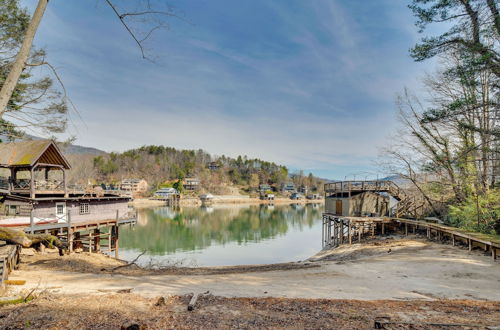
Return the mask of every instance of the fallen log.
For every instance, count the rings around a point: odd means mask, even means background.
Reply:
[[[198,293],[194,293],[188,305],[188,311],[193,311],[195,307],[197,300],[199,296],[199,294]]]
[[[60,241],[57,237],[49,234],[26,234],[24,231],[7,227],[0,227],[0,239],[12,244],[20,245],[25,248],[28,248],[36,244],[42,243],[46,244],[50,247],[56,247],[60,249],[65,248],[65,244]]]

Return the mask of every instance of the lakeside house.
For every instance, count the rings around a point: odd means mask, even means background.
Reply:
[[[199,189],[200,187],[200,183],[199,179],[195,178],[185,178],[183,184],[184,189],[188,191],[194,191]]]
[[[288,183],[284,183],[281,188],[282,192],[287,193],[292,193],[296,192],[296,189],[294,184],[290,182]]]
[[[146,180],[142,179],[127,178],[129,179],[124,179],[121,181],[120,188],[121,191],[132,196],[141,195],[147,192],[148,190],[148,184]]]
[[[307,185],[302,184],[299,188],[298,191],[298,192],[304,194],[302,195],[307,195],[307,194],[309,191],[309,189]]]
[[[272,191],[272,187],[268,184],[260,184],[258,190],[259,192],[263,192],[264,193],[268,191]]]
[[[90,221],[115,219],[127,214],[129,198],[116,195],[95,192],[91,189],[86,191],[70,189],[68,188],[66,171],[72,167],[54,142],[50,140],[37,140],[0,144],[0,201],[3,207],[2,214],[12,219],[0,220],[0,225],[13,225],[21,223],[29,223],[31,219],[35,218],[35,222],[56,222],[67,221],[69,215],[72,221]]]
[[[174,195],[178,195],[180,193],[174,188],[162,188],[158,190],[154,193],[155,198],[156,197],[167,198]]]
[[[219,166],[217,162],[209,162],[207,166],[208,169],[211,170],[218,170],[219,168]]]

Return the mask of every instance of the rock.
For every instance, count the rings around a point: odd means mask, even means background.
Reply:
[[[34,256],[36,253],[35,249],[33,248],[22,248],[20,254],[26,256]]]

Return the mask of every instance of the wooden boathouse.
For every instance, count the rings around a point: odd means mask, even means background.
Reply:
[[[471,250],[475,248],[479,248],[488,253],[496,260],[500,245],[500,240],[492,235],[488,235],[468,232],[460,229],[439,224],[420,220],[424,212],[425,203],[421,200],[411,196],[391,181],[345,181],[325,184],[325,213],[323,213],[322,240],[322,248],[332,248],[344,244],[350,244],[361,241],[366,238],[372,238],[376,235],[384,235],[390,232],[397,232],[406,235],[413,233],[425,235],[429,239],[464,246]],[[387,207],[382,207],[389,196],[397,201],[395,205]]]
[[[92,252],[100,252],[102,247],[118,256],[118,241],[119,225],[135,223],[136,216],[135,211],[131,211],[128,206],[129,197],[108,193],[70,189],[68,185],[66,172],[71,166],[54,141],[48,140],[37,140],[0,144],[0,201],[1,205],[0,214],[0,226],[11,227],[17,227],[31,233],[51,233],[67,243],[70,252],[77,248],[84,248]]]

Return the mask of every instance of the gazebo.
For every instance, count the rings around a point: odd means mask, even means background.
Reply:
[[[7,143],[0,144],[0,168],[4,168],[10,170],[10,176],[7,180],[4,178],[3,182],[9,183],[3,187],[3,191],[7,190],[11,195],[28,196],[33,199],[38,195],[60,195],[66,197],[68,196],[66,181],[66,171],[72,167],[62,154],[55,142],[51,140],[35,140],[33,141],[27,141]]]

